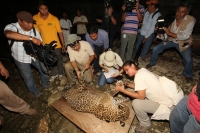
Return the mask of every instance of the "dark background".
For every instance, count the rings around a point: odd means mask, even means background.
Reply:
[[[103,4],[104,0],[48,0],[49,8],[49,12],[54,15],[60,19],[62,16],[62,11],[64,10],[68,12],[68,17],[73,23],[73,19],[76,15],[75,11],[77,7],[81,7],[82,11],[82,12],[88,19],[90,25],[92,24],[96,24],[95,18],[99,18],[99,17],[103,16],[104,11],[104,7]],[[16,17],[16,13],[23,10],[27,11],[34,15],[34,14],[38,13],[37,6],[36,6],[38,1],[36,0],[3,0],[2,2],[1,0],[0,16],[1,18],[0,31],[1,44],[0,51],[0,53],[1,51],[0,58],[3,53],[7,53],[8,49],[9,49],[7,45],[7,40],[4,34],[4,28],[7,24],[12,23],[17,21]],[[159,8],[161,11],[163,15],[170,11],[175,12],[177,6],[182,0],[160,0],[159,4]],[[193,34],[199,34],[200,32],[200,22],[199,24],[200,17],[199,12],[200,14],[200,0],[189,0],[192,4],[193,7],[190,13],[192,15],[197,19],[197,21],[194,29]],[[111,0],[111,2],[113,6],[115,11],[118,13],[119,17],[121,16],[121,7],[123,3],[123,0]],[[140,0],[140,4],[145,5],[145,0]],[[73,27],[73,32],[76,32],[75,27]]]

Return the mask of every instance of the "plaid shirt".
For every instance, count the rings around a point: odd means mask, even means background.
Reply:
[[[32,59],[34,58],[29,55],[27,55],[24,49],[23,45],[23,41],[14,41],[14,42],[11,49],[12,53],[12,55],[14,58],[16,60],[23,63],[31,63],[31,59]],[[4,31],[8,30],[9,31],[17,32],[17,28],[18,30],[18,32],[25,35],[32,36],[41,40],[42,40],[40,35],[38,31],[36,29],[36,36],[35,36],[32,28],[30,31],[24,31],[20,26],[18,22],[12,24],[8,24],[5,28]],[[8,41],[9,45],[11,43],[11,39],[9,39]]]

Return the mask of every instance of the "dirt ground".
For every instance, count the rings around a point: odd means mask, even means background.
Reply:
[[[33,76],[39,90],[43,92],[43,94],[41,97],[37,98],[28,91],[14,63],[6,53],[1,59],[2,62],[9,71],[10,72],[10,76],[8,80],[1,79],[6,82],[8,86],[12,89],[14,93],[23,99],[28,103],[29,103],[31,107],[37,109],[38,113],[36,116],[24,116],[17,113],[11,112],[7,110],[1,106],[0,109],[0,115],[4,117],[5,123],[3,126],[4,133],[40,133],[38,132],[45,133],[83,133],[83,131],[71,122],[59,112],[50,105],[49,104],[58,97],[59,97],[63,91],[63,83],[57,79],[56,81],[52,83],[53,88],[44,90],[40,84],[40,80],[38,72],[33,68],[32,69]],[[182,74],[183,67],[183,63],[181,58],[175,50],[171,50],[164,53],[160,55],[156,65],[149,69],[150,71],[154,72],[159,75],[163,75],[175,81],[183,90],[186,96],[190,93],[191,89],[197,82],[199,78],[200,66],[200,61],[199,56],[193,53],[194,66],[193,70],[194,76],[193,81],[189,83],[185,80]],[[147,131],[149,133],[170,133],[169,125],[168,121],[156,121],[152,120],[152,128]],[[107,84],[103,87],[97,87],[97,77],[95,77],[91,85],[94,88],[104,91],[111,86]],[[150,58],[151,50],[150,50],[147,57],[146,61],[142,61],[139,57],[139,67],[145,67],[148,63]],[[131,126],[130,127],[129,133],[134,133],[134,129],[139,120],[135,117]],[[117,41],[113,50],[119,53],[119,45]],[[67,55],[64,55],[65,63],[68,59]],[[125,76],[124,77],[125,80],[132,80]]]

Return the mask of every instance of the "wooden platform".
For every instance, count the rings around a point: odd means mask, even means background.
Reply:
[[[66,101],[62,96],[61,98],[57,100],[52,103],[52,106],[67,118],[72,122],[78,126],[80,128],[87,133],[127,133],[129,129],[135,114],[133,110],[130,102],[126,102],[125,104],[130,107],[130,115],[128,119],[126,120],[125,125],[124,127],[121,126],[119,121],[107,123],[108,122],[99,119],[94,116],[94,115],[87,113],[78,112],[72,109],[67,105]]]

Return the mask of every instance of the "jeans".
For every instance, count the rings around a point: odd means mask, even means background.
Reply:
[[[145,43],[144,44],[143,49],[142,47],[141,58],[146,58],[146,54],[147,54],[150,47],[155,36],[155,35],[153,32],[147,39]],[[136,46],[136,50],[134,55],[134,57],[140,45],[141,44],[143,39],[144,39],[144,36],[140,34],[138,34],[137,39],[135,46]]]
[[[39,93],[39,92],[38,88],[37,88],[32,75],[31,68],[30,64],[29,63],[25,63],[19,62],[18,61],[14,59],[15,63],[16,64],[23,79],[29,91],[33,93],[35,95]],[[44,86],[48,85],[49,78],[47,74],[44,73],[41,69],[39,64],[37,60],[35,61],[32,60],[31,64],[39,71],[41,79],[41,85]],[[40,62],[42,66],[45,70],[46,71],[47,71],[43,63],[41,62]]]
[[[110,36],[109,39],[109,48],[111,48],[112,50],[113,46],[113,42],[115,38],[115,36]]]
[[[104,86],[106,82],[111,83],[113,83],[115,80],[115,78],[111,78],[113,77],[107,79],[105,78],[104,73],[105,72],[101,72],[101,73],[98,78],[98,85],[102,87],[103,86]]]
[[[98,46],[94,45],[94,50],[97,57],[93,60],[94,65],[93,63],[94,67],[94,71],[100,71],[101,67],[100,69],[99,62],[99,58],[102,53],[103,53],[104,48],[103,44],[102,46]]]
[[[193,76],[192,72],[193,66],[192,51],[192,48],[190,47],[187,49],[181,52],[179,49],[179,45],[178,44],[171,41],[168,41],[164,46],[164,42],[162,42],[154,47],[152,51],[152,55],[150,59],[150,65],[155,65],[156,63],[157,58],[158,60],[158,55],[164,51],[165,50],[172,48],[176,48],[176,49],[182,57],[183,59],[184,66],[185,66],[183,71],[183,75],[186,77],[191,77]]]
[[[58,73],[58,75],[63,75],[63,69],[64,71],[63,65],[63,61],[61,53],[62,54],[61,48],[58,48],[54,50],[56,55],[58,56],[58,60],[55,67],[54,65],[52,69],[51,67],[51,76],[56,76],[57,74]],[[57,71],[58,69],[58,72]]]
[[[187,96],[183,98],[172,111],[170,115],[170,132],[173,133],[195,133],[200,131],[200,125],[199,123],[191,112],[187,104],[188,98]]]
[[[126,48],[126,47],[128,44],[126,56],[126,61],[132,60],[131,59],[133,50],[135,41],[136,39],[137,34],[121,34],[121,40],[120,55],[121,59],[124,60],[124,56]]]

